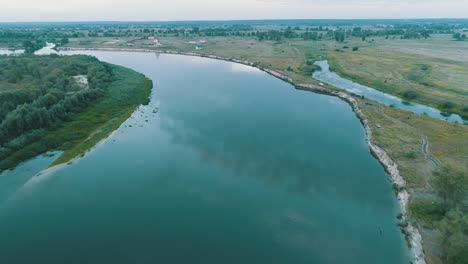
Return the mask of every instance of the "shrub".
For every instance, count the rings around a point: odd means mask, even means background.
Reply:
[[[424,71],[428,71],[430,68],[430,66],[428,65],[422,64],[421,66],[420,64],[420,69]]]
[[[398,184],[394,183],[393,183],[392,187],[394,191],[394,192],[396,195],[405,189],[403,188],[405,187],[400,187]]]
[[[403,97],[406,99],[411,100],[413,100],[420,96],[419,95],[416,91],[408,90],[403,93]]]
[[[427,227],[433,227],[435,223],[441,220],[444,216],[446,212],[444,206],[440,203],[434,201],[426,200],[422,200],[418,201],[414,201],[409,204],[409,209],[413,217],[421,224]]]
[[[455,106],[453,102],[447,101],[445,102],[441,105],[442,109],[451,109]]]
[[[416,158],[417,154],[415,151],[408,151],[410,152],[406,152],[404,155],[405,157],[409,159],[413,159]]]
[[[305,65],[300,68],[301,71],[306,75],[311,75],[316,71],[318,71],[322,69],[319,66],[315,65],[311,64],[313,65]]]
[[[352,51],[358,51],[359,49],[359,47],[354,47],[353,46]]]

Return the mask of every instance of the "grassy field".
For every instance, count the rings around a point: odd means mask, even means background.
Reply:
[[[357,51],[346,50],[338,47],[328,52],[328,58],[333,69],[341,75],[362,84],[367,85],[404,99],[432,106],[443,111],[468,116],[468,61],[467,55],[468,51],[468,43],[451,40],[450,36],[443,35],[434,39],[424,40],[387,40],[379,37],[375,42],[350,41],[347,45],[359,47]]]
[[[423,237],[427,263],[444,263],[441,259],[441,234],[439,228],[439,223],[443,218],[448,209],[439,205],[440,199],[434,192],[433,174],[439,167],[445,164],[449,164],[466,173],[468,166],[468,126],[438,120],[385,106],[366,100],[360,100],[360,106],[373,125],[374,141],[388,152],[391,157],[399,166],[400,172],[407,182],[407,189],[411,195],[409,210],[413,221],[418,225]]]

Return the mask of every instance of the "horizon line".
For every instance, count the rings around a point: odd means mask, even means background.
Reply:
[[[212,19],[200,20],[196,19],[190,20],[61,20],[39,21],[0,21],[0,24],[15,23],[154,23],[189,22],[225,22],[248,21],[313,21],[336,20],[354,20],[358,21],[373,20],[435,20],[468,20],[468,17],[442,17],[438,18],[432,17],[414,17],[412,18],[277,18],[255,19]]]

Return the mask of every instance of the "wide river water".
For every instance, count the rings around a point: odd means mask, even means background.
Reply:
[[[397,224],[398,204],[393,194],[389,178],[378,161],[371,156],[363,127],[349,105],[338,98],[297,90],[290,85],[254,68],[228,62],[195,57],[141,53],[82,51],[63,54],[86,53],[105,61],[125,66],[145,74],[155,82],[150,105],[139,108],[129,120],[85,157],[71,164],[34,176],[54,158],[44,157],[27,162],[11,172],[0,173],[0,263],[228,263],[408,263],[408,249]]]

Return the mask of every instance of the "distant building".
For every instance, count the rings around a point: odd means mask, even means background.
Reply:
[[[160,47],[162,45],[159,39],[160,38],[154,38],[153,41],[155,47]]]
[[[208,41],[204,38],[202,40],[201,38],[199,42],[201,43],[199,44],[206,44],[207,42]]]

